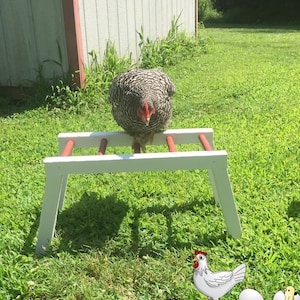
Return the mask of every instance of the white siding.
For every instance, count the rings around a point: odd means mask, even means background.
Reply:
[[[50,1],[28,0],[9,0],[0,0],[0,78],[0,86],[11,86],[28,85],[30,80],[35,80],[37,76],[37,71],[40,65],[43,66],[43,76],[50,79],[54,75],[62,75],[61,68],[52,61],[60,62],[58,44],[62,52],[62,66],[65,72],[68,70],[68,66],[66,50],[63,16],[61,1],[57,0]]]
[[[62,0],[0,0],[0,86],[13,86],[26,85],[35,80],[38,74],[39,66],[43,66],[43,77],[52,78],[68,71],[68,62],[62,4]],[[183,25],[179,28],[191,34],[195,34],[195,0],[79,0],[82,41],[85,65],[90,65],[91,57],[88,53],[94,49],[102,59],[107,41],[111,41],[115,44],[118,55],[127,56],[131,55],[136,60],[139,56],[139,37],[137,33],[144,29],[144,36],[153,39],[164,37],[170,28],[172,19],[181,15],[179,23]],[[62,57],[59,57],[58,44],[60,48]],[[62,67],[58,66],[54,61],[61,63]]]
[[[171,26],[172,19],[181,15],[179,20],[180,30],[183,30],[191,34],[195,34],[195,0],[92,0],[80,0],[80,13],[83,39],[84,55],[84,60],[86,65],[91,64],[91,57],[87,54],[93,50],[96,51],[99,57],[102,58],[107,41],[110,40],[115,44],[118,55],[127,56],[131,53],[134,60],[138,59],[139,53],[139,49],[138,45],[140,41],[137,32],[140,32],[143,26],[144,36],[153,39],[165,37]]]

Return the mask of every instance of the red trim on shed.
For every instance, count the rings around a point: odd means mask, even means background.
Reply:
[[[68,59],[69,67],[70,72],[75,75],[74,80],[78,87],[84,87],[85,81],[84,61],[82,41],[80,21],[79,5],[78,0],[62,0],[63,8],[64,20],[65,28],[66,42]]]

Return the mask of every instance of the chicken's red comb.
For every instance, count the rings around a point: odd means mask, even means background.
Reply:
[[[196,255],[201,254],[205,256],[207,256],[207,253],[202,251],[197,251],[196,249],[195,254]]]

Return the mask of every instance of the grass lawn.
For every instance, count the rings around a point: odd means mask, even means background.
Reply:
[[[34,251],[45,182],[43,157],[56,155],[58,151],[57,136],[58,132],[81,131],[116,131],[120,129],[112,119],[109,105],[100,101],[97,111],[84,110],[78,115],[57,110],[48,111],[43,107],[12,113],[0,118],[0,208],[0,299],[206,299],[195,288],[192,281],[193,268],[192,264],[193,250],[208,251],[208,263],[213,271],[232,269],[242,262],[247,265],[246,279],[223,298],[237,300],[240,292],[246,288],[255,288],[268,300],[279,290],[291,284],[300,292],[300,170],[300,104],[300,31],[285,29],[213,28],[200,30],[200,35],[212,37],[213,45],[209,52],[180,62],[175,66],[164,69],[176,83],[177,93],[174,98],[174,115],[171,128],[213,127],[216,149],[225,149],[229,154],[229,172],[243,231],[242,239],[228,238],[221,209],[215,205],[206,171],[188,171],[70,176],[64,209],[59,215],[51,250],[43,257],[34,256]],[[195,150],[196,145],[190,145],[185,150]]]

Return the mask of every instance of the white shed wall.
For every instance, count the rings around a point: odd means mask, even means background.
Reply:
[[[0,0],[0,86],[10,86],[29,85],[29,80],[36,80],[38,68],[41,64],[43,67],[43,77],[50,78],[56,75],[62,75],[62,69],[52,61],[61,62],[65,73],[68,69],[68,62],[66,50],[63,14],[61,0],[46,1],[36,0]],[[62,57],[59,57],[58,44],[60,48]]]
[[[43,66],[43,77],[48,78],[61,75],[69,70],[65,32],[62,0],[0,0],[0,86],[16,87],[22,85],[28,85],[37,78],[39,66]],[[145,38],[155,39],[165,37],[171,26],[172,19],[181,15],[179,23],[183,25],[179,28],[191,34],[195,34],[195,0],[79,0],[79,5],[84,61],[85,66],[91,64],[91,57],[88,53],[94,49],[102,59],[106,45],[109,40],[115,44],[118,55],[127,56],[131,54],[133,59],[137,60],[139,56],[139,45],[140,40],[138,35],[143,25]],[[59,54],[58,44],[61,51],[61,58]],[[61,63],[61,68],[54,61]]]
[[[134,60],[137,60],[140,52],[138,45],[140,41],[138,34],[143,26],[145,38],[149,38],[154,39],[166,36],[171,26],[172,19],[181,15],[179,20],[180,28],[190,34],[195,34],[195,0],[80,0],[80,13],[84,54],[84,60],[86,65],[91,64],[91,57],[88,53],[94,50],[102,58],[104,53],[107,41],[109,40],[113,42],[119,55],[128,57],[131,53]]]

